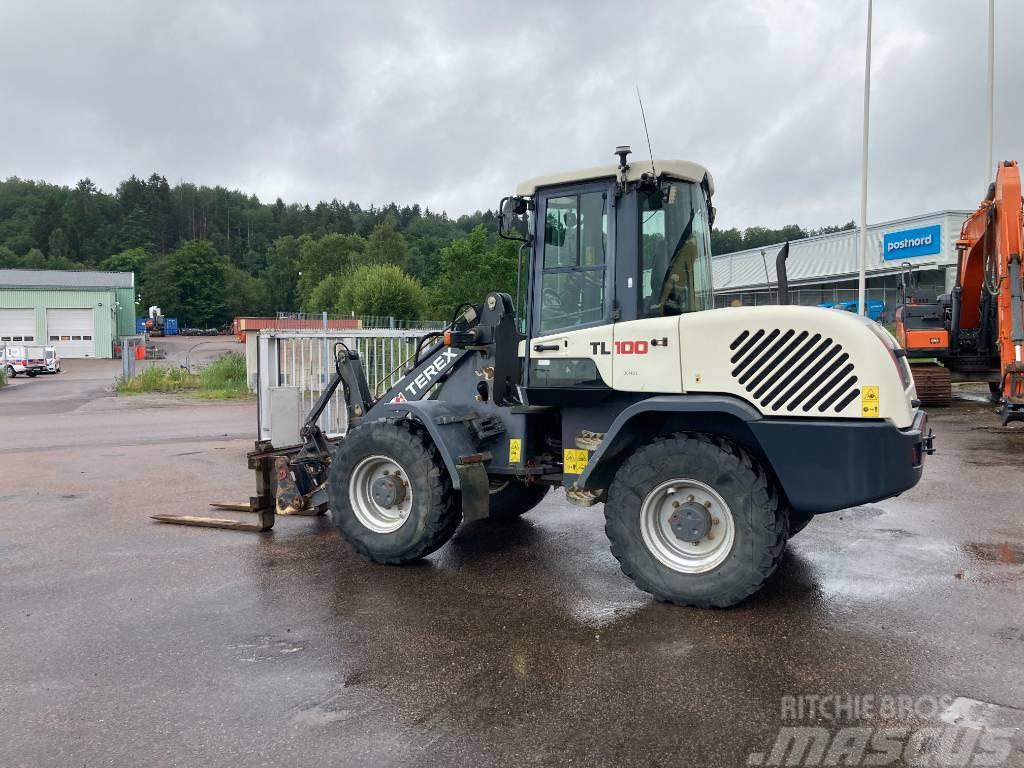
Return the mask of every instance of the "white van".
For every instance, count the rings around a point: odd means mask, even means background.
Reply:
[[[56,374],[62,371],[61,363],[54,347],[45,347],[41,345],[31,345],[17,346],[9,345],[2,348],[3,354],[0,358],[0,366],[9,378],[13,378],[20,374],[24,374],[30,377],[48,373]]]
[[[62,372],[62,367],[60,359],[54,347],[44,347],[44,355],[46,370],[47,373],[58,374]]]
[[[0,367],[2,367],[8,378],[14,378],[20,373],[26,373],[28,362],[25,346],[15,346],[7,345],[0,348],[2,355],[0,358]]]

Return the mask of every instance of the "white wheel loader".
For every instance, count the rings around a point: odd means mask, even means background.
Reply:
[[[700,164],[673,160],[633,167],[623,146],[614,165],[529,180],[501,202],[501,235],[522,241],[519,298],[492,292],[477,306],[460,306],[448,331],[425,336],[400,383],[378,397],[370,393],[357,354],[340,348],[335,381],[303,427],[304,447],[289,454],[264,445],[262,457],[276,456],[278,507],[328,507],[341,534],[360,553],[377,562],[399,564],[420,558],[443,546],[462,521],[519,515],[538,505],[550,489],[561,487],[574,505],[604,504],[607,536],[625,574],[658,599],[693,606],[730,606],[756,592],[779,564],[787,540],[814,516],[902,494],[917,483],[933,441],[902,349],[882,326],[852,314],[795,306],[714,309],[710,245],[712,177]],[[323,439],[315,420],[337,386],[344,386],[352,428],[335,444]]]

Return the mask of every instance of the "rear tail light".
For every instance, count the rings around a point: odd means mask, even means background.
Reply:
[[[906,357],[906,351],[901,347],[896,339],[889,331],[879,324],[870,321],[867,325],[880,341],[885,348],[898,372],[903,389],[907,390],[911,385],[913,380],[911,370]]]

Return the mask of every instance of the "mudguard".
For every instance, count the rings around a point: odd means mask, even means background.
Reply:
[[[900,430],[888,419],[764,418],[751,405],[726,395],[678,395],[652,397],[630,406],[617,416],[575,483],[578,489],[596,491],[607,487],[623,457],[636,445],[679,429],[719,434],[751,450],[774,474],[793,511],[802,514],[820,514],[890,498],[910,489],[920,480],[925,455],[934,449],[925,412],[917,410],[912,426]]]
[[[636,435],[633,425],[638,424],[633,419],[644,414],[663,414],[668,413],[689,414],[699,414],[704,417],[724,415],[740,422],[753,422],[762,418],[759,412],[749,404],[737,398],[723,395],[695,395],[668,395],[651,397],[638,402],[623,410],[615,419],[607,431],[603,439],[577,480],[576,486],[581,489],[596,489],[604,486],[610,479],[607,475],[608,464],[613,463],[632,443]]]
[[[429,434],[449,473],[453,487],[461,492],[464,522],[488,517],[489,512],[489,486],[484,457],[480,452],[470,424],[481,416],[473,408],[465,404],[436,400],[423,400],[387,403],[381,404],[374,413],[387,418],[401,418],[410,416],[423,425]]]

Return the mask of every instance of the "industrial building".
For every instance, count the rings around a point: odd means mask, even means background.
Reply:
[[[866,281],[867,299],[885,302],[884,319],[891,320],[898,300],[897,289],[903,263],[913,264],[921,291],[948,292],[955,283],[957,257],[956,242],[969,211],[942,211],[872,225],[867,228]],[[791,302],[807,305],[855,301],[857,297],[859,230],[855,229],[792,241],[787,266]],[[783,243],[716,256],[713,260],[713,276],[717,306],[769,304],[777,301],[776,256]]]
[[[0,273],[0,344],[32,343],[53,346],[62,358],[111,358],[114,344],[119,336],[134,334],[135,296],[134,274],[130,272],[104,272],[2,269]]]

